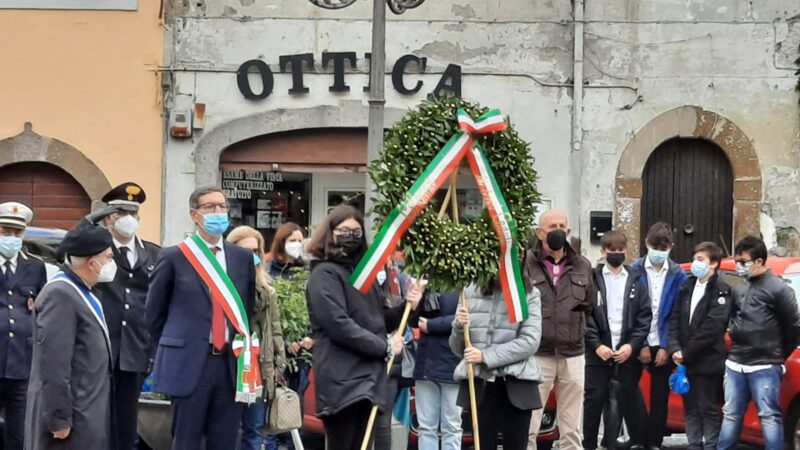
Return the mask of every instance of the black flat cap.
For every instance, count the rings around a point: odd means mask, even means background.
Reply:
[[[100,199],[109,206],[113,206],[120,210],[134,212],[138,211],[141,204],[145,202],[146,198],[146,194],[140,185],[132,182],[125,182],[112,189]]]

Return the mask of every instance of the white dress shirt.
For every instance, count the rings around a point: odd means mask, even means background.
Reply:
[[[699,278],[696,282],[692,295],[691,301],[690,308],[689,322],[691,323],[695,309],[705,294],[705,291],[707,286],[707,282],[701,282]]]
[[[651,346],[660,346],[659,335],[658,331],[659,309],[662,299],[663,292],[668,271],[668,262],[666,260],[659,271],[655,268],[649,258],[645,255],[645,268],[647,276],[651,301],[652,317],[650,331],[647,342]]]
[[[129,250],[126,255],[129,263],[129,267],[133,268],[138,260],[138,257],[136,245],[136,238],[134,237],[126,244],[121,243],[115,238],[113,238],[113,242],[115,247],[122,253],[121,248],[124,247],[128,248]]]
[[[2,270],[2,273],[5,274],[6,268],[6,262],[9,261],[11,262],[12,273],[16,273],[18,264],[19,252],[15,256],[10,259],[4,257],[4,256],[0,255],[0,270]]]
[[[623,324],[623,316],[625,297],[625,290],[628,274],[624,267],[619,274],[614,274],[606,264],[602,270],[605,283],[606,298],[607,304],[607,316],[611,337],[612,350],[616,350],[618,347]]]

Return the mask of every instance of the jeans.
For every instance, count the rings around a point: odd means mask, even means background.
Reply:
[[[783,429],[779,398],[782,374],[782,370],[779,365],[775,365],[770,368],[750,373],[742,373],[726,368],[724,386],[725,403],[723,409],[724,415],[717,448],[719,450],[732,450],[736,448],[741,430],[743,418],[750,400],[753,400],[757,409],[765,442],[765,450],[779,450],[783,448]]]
[[[439,430],[441,430],[441,450],[460,450],[462,433],[461,422],[462,408],[456,404],[460,385],[453,383],[445,383],[423,380],[416,380],[415,385],[416,412],[419,425],[419,440],[418,444],[419,450],[439,450]]]
[[[265,423],[266,411],[266,404],[262,398],[258,398],[256,402],[244,408],[242,418],[242,433],[241,450],[262,450],[262,445],[266,444],[266,438],[260,433]]]

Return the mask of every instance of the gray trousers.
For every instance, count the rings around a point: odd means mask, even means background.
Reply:
[[[684,397],[686,432],[689,445],[688,450],[716,449],[720,431],[722,418],[720,411],[720,406],[722,379],[722,375],[689,375],[690,390]]]

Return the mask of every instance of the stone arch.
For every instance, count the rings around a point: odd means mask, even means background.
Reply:
[[[695,106],[682,106],[661,114],[652,120],[635,135],[623,152],[617,169],[615,188],[615,226],[629,237],[628,253],[630,257],[639,256],[641,217],[642,179],[644,167],[652,152],[662,143],[676,137],[705,139],[714,143],[724,151],[732,166],[734,183],[733,190],[734,201],[733,222],[734,242],[749,234],[758,234],[762,194],[762,180],[758,157],[753,143],[735,123],[721,115]]]
[[[276,109],[232,120],[215,128],[202,137],[195,150],[195,185],[219,184],[219,159],[222,152],[232,144],[248,139],[268,134],[301,129],[326,128],[355,128],[360,127],[365,128],[368,122],[368,108],[360,102],[345,102],[340,106],[326,105],[300,109]],[[398,108],[385,108],[385,126],[389,126],[402,118],[406,111]]]
[[[78,149],[67,143],[54,138],[40,135],[34,132],[31,122],[26,122],[22,133],[12,137],[0,140],[0,167],[15,163],[26,162],[43,162],[55,165],[67,172],[82,186],[94,204],[107,192],[111,189],[111,185],[101,169]]]

